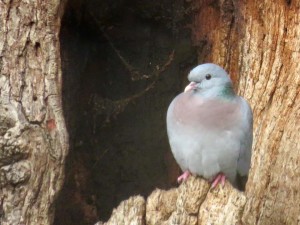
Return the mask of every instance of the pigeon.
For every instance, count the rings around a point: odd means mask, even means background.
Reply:
[[[213,183],[211,188],[215,188],[219,183],[224,186],[226,178],[234,186],[241,190],[239,178],[247,178],[250,167],[253,132],[253,120],[252,109],[245,99],[235,94],[232,82],[226,71],[221,67],[212,63],[200,64],[189,72],[188,79],[191,83],[185,88],[184,92],[175,97],[169,106],[167,113],[167,132],[171,149],[175,159],[184,173],[176,179],[180,183],[186,180],[191,174],[201,176]]]

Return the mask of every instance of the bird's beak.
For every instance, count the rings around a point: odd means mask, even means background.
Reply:
[[[187,86],[185,87],[184,92],[188,92],[186,91],[192,90],[196,88],[196,84],[198,84],[196,82],[192,82]]]

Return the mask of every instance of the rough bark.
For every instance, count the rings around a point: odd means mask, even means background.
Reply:
[[[0,106],[0,195],[1,202],[0,207],[0,224],[51,224],[53,219],[53,206],[55,198],[62,185],[64,160],[68,149],[68,142],[62,110],[61,101],[61,80],[59,42],[58,36],[63,3],[59,0],[45,1],[30,0],[26,1],[16,0],[6,0],[0,2]]]
[[[208,1],[194,0],[196,12],[192,26],[194,43],[198,51],[199,63],[206,61],[218,63],[229,71],[240,94],[249,100],[254,112],[254,140],[252,166],[245,193],[238,192],[227,183],[224,188],[210,190],[207,182],[198,178],[192,178],[178,188],[166,191],[156,190],[145,200],[141,197],[133,197],[120,204],[107,224],[293,224],[299,224],[300,198],[298,188],[300,183],[299,154],[300,125],[299,121],[300,111],[300,66],[298,62],[300,51],[300,1],[234,1],[230,0]],[[0,138],[0,214],[1,224],[51,224],[53,217],[53,204],[63,181],[63,166],[68,147],[68,139],[61,104],[61,70],[58,34],[64,4],[58,0],[46,1],[5,0],[0,2]]]
[[[112,216],[107,223],[97,223],[102,225],[119,224],[156,225],[187,225],[210,224],[241,224],[241,216],[246,203],[246,196],[235,189],[228,183],[222,188],[210,189],[210,185],[204,180],[199,178],[191,177],[188,181],[184,183],[178,188],[171,189],[167,191],[157,189],[146,200],[142,200],[140,196],[134,197],[124,201],[113,211]]]
[[[94,225],[116,225],[114,224],[132,225],[145,224],[145,201],[143,197],[139,196],[135,196],[131,197],[127,200],[123,201],[112,213],[112,215],[108,222],[105,223],[99,222]]]
[[[300,182],[299,154],[300,148],[300,124],[299,120],[300,112],[300,65],[298,61],[300,54],[300,1],[241,1],[221,0],[219,1],[194,1],[195,6],[198,10],[194,18],[193,28],[194,42],[198,49],[199,62],[209,61],[217,63],[226,68],[235,82],[237,91],[249,101],[253,109],[254,115],[254,140],[252,162],[252,166],[245,193],[236,191],[227,183],[224,189],[209,190],[206,182],[197,179],[193,179],[182,185],[177,189],[166,191],[157,190],[147,198],[146,221],[138,224],[265,224],[299,224],[300,196],[298,189]],[[188,195],[183,194],[186,188]]]

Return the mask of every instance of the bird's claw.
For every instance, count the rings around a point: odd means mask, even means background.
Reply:
[[[213,188],[215,188],[220,182],[223,188],[224,187],[226,178],[224,174],[220,173],[215,177],[215,178],[211,186]]]
[[[177,178],[177,182],[180,183],[187,180],[188,178],[191,174],[188,170],[186,171],[182,174],[182,175]]]

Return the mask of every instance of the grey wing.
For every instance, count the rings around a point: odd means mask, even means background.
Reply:
[[[242,121],[242,132],[241,143],[238,161],[237,164],[237,172],[238,172],[240,176],[247,176],[250,168],[251,158],[252,147],[253,133],[253,119],[252,110],[246,100],[241,97],[242,111],[243,116]]]

